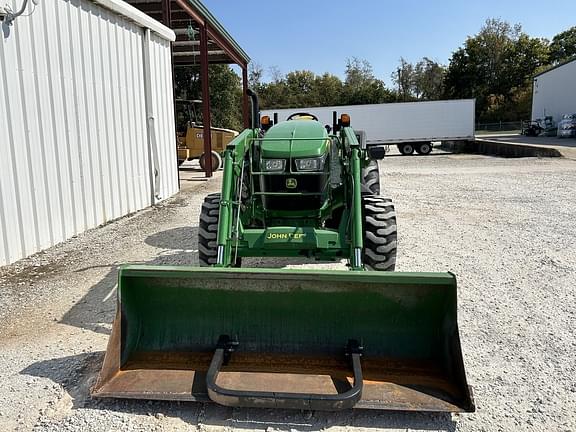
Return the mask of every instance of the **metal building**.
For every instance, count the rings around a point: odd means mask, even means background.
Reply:
[[[54,245],[88,229],[151,205],[178,192],[177,166],[175,160],[172,72],[170,42],[175,40],[174,32],[121,0],[51,0],[28,6],[25,14],[18,17],[10,25],[2,21],[0,36],[0,265],[7,264]],[[12,11],[18,11],[27,0],[12,0]]]
[[[533,83],[532,120],[542,119],[546,116],[552,116],[555,122],[558,122],[564,114],[569,114],[576,113],[576,59],[572,59],[534,76]]]

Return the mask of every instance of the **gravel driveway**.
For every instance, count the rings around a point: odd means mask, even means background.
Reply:
[[[53,431],[190,430],[353,430],[381,428],[386,430],[539,431],[576,431],[576,162],[563,159],[509,159],[435,153],[426,157],[388,157],[381,165],[382,187],[396,204],[399,228],[399,255],[397,271],[452,271],[458,276],[459,322],[469,383],[474,387],[477,413],[456,416],[432,414],[361,411],[334,413],[232,409],[209,404],[103,400],[90,400],[89,393],[102,360],[113,317],[117,265],[128,262],[198,265],[196,242],[198,211],[204,195],[219,190],[219,180],[191,183],[179,195],[157,206],[88,232],[54,248],[0,270],[0,431],[21,430]],[[249,265],[286,266],[289,261],[254,259]],[[319,267],[312,264],[298,264],[293,267]],[[322,266],[342,267],[339,263]]]

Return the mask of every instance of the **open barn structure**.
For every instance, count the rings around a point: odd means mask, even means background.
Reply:
[[[125,0],[130,4],[173,30],[176,35],[176,39],[172,45],[172,55],[173,67],[192,66],[199,66],[202,86],[203,110],[203,125],[204,153],[210,154],[212,147],[210,129],[210,102],[208,68],[210,64],[236,64],[242,69],[243,98],[242,105],[244,127],[248,127],[248,102],[246,94],[247,84],[247,69],[250,59],[246,53],[204,5],[199,0]],[[211,158],[206,158],[205,173],[207,177],[212,177],[212,163]]]

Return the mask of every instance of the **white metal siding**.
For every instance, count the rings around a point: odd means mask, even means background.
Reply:
[[[178,189],[178,175],[177,170],[172,168],[178,166],[173,162],[177,159],[175,140],[176,134],[174,120],[174,112],[171,59],[170,42],[152,33],[150,47],[152,98],[154,110],[154,131],[159,142],[167,140],[171,141],[172,145],[158,145],[158,161],[160,168],[160,174],[164,170],[164,175],[159,175],[158,196],[163,198],[172,194]]]
[[[17,18],[8,35],[0,33],[0,265],[7,264],[63,241],[85,230],[143,208],[152,203],[151,176],[146,113],[144,49],[150,49],[150,60],[153,64],[152,82],[156,92],[150,105],[158,125],[154,142],[160,157],[156,168],[160,189],[155,200],[169,197],[178,190],[175,156],[170,41],[154,33],[150,48],[145,43],[145,30],[138,23],[87,0],[53,0],[40,3],[30,16]],[[19,0],[12,5],[14,10],[21,4]]]
[[[534,78],[533,89],[532,120],[542,119],[546,116],[552,116],[557,123],[562,117],[562,115],[576,113],[576,59],[542,74]]]

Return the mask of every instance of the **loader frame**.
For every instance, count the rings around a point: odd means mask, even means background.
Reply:
[[[284,257],[313,256],[318,259],[331,260],[340,257],[349,258],[350,270],[364,270],[362,259],[363,240],[361,170],[366,161],[355,133],[350,127],[342,127],[338,134],[331,135],[326,139],[339,146],[339,150],[349,155],[349,163],[344,166],[344,174],[350,180],[344,182],[344,196],[352,196],[349,201],[343,200],[344,208],[340,226],[336,229],[323,229],[306,226],[306,212],[302,212],[301,218],[291,218],[289,226],[253,228],[245,228],[240,209],[242,205],[239,188],[234,179],[242,181],[245,177],[244,170],[249,169],[248,175],[254,179],[260,176],[318,175],[320,172],[292,172],[292,157],[289,160],[290,171],[286,172],[277,172],[253,171],[254,162],[253,145],[264,140],[259,135],[259,129],[247,129],[228,145],[224,155],[224,172],[218,224],[218,251],[216,267],[229,267],[235,262],[237,257],[262,256],[279,256]],[[250,183],[252,196],[288,196],[299,197],[307,195],[326,195],[326,190],[312,193],[255,191],[253,179]],[[264,221],[269,216],[275,216],[274,212],[252,206],[250,217],[261,216]],[[320,208],[317,215],[322,218],[331,214],[334,209],[332,200],[327,200],[325,205]],[[290,147],[296,141],[309,138],[290,138]],[[347,193],[347,185],[351,185],[351,194]],[[255,215],[264,211],[268,215]],[[335,206],[342,205],[337,199]]]

